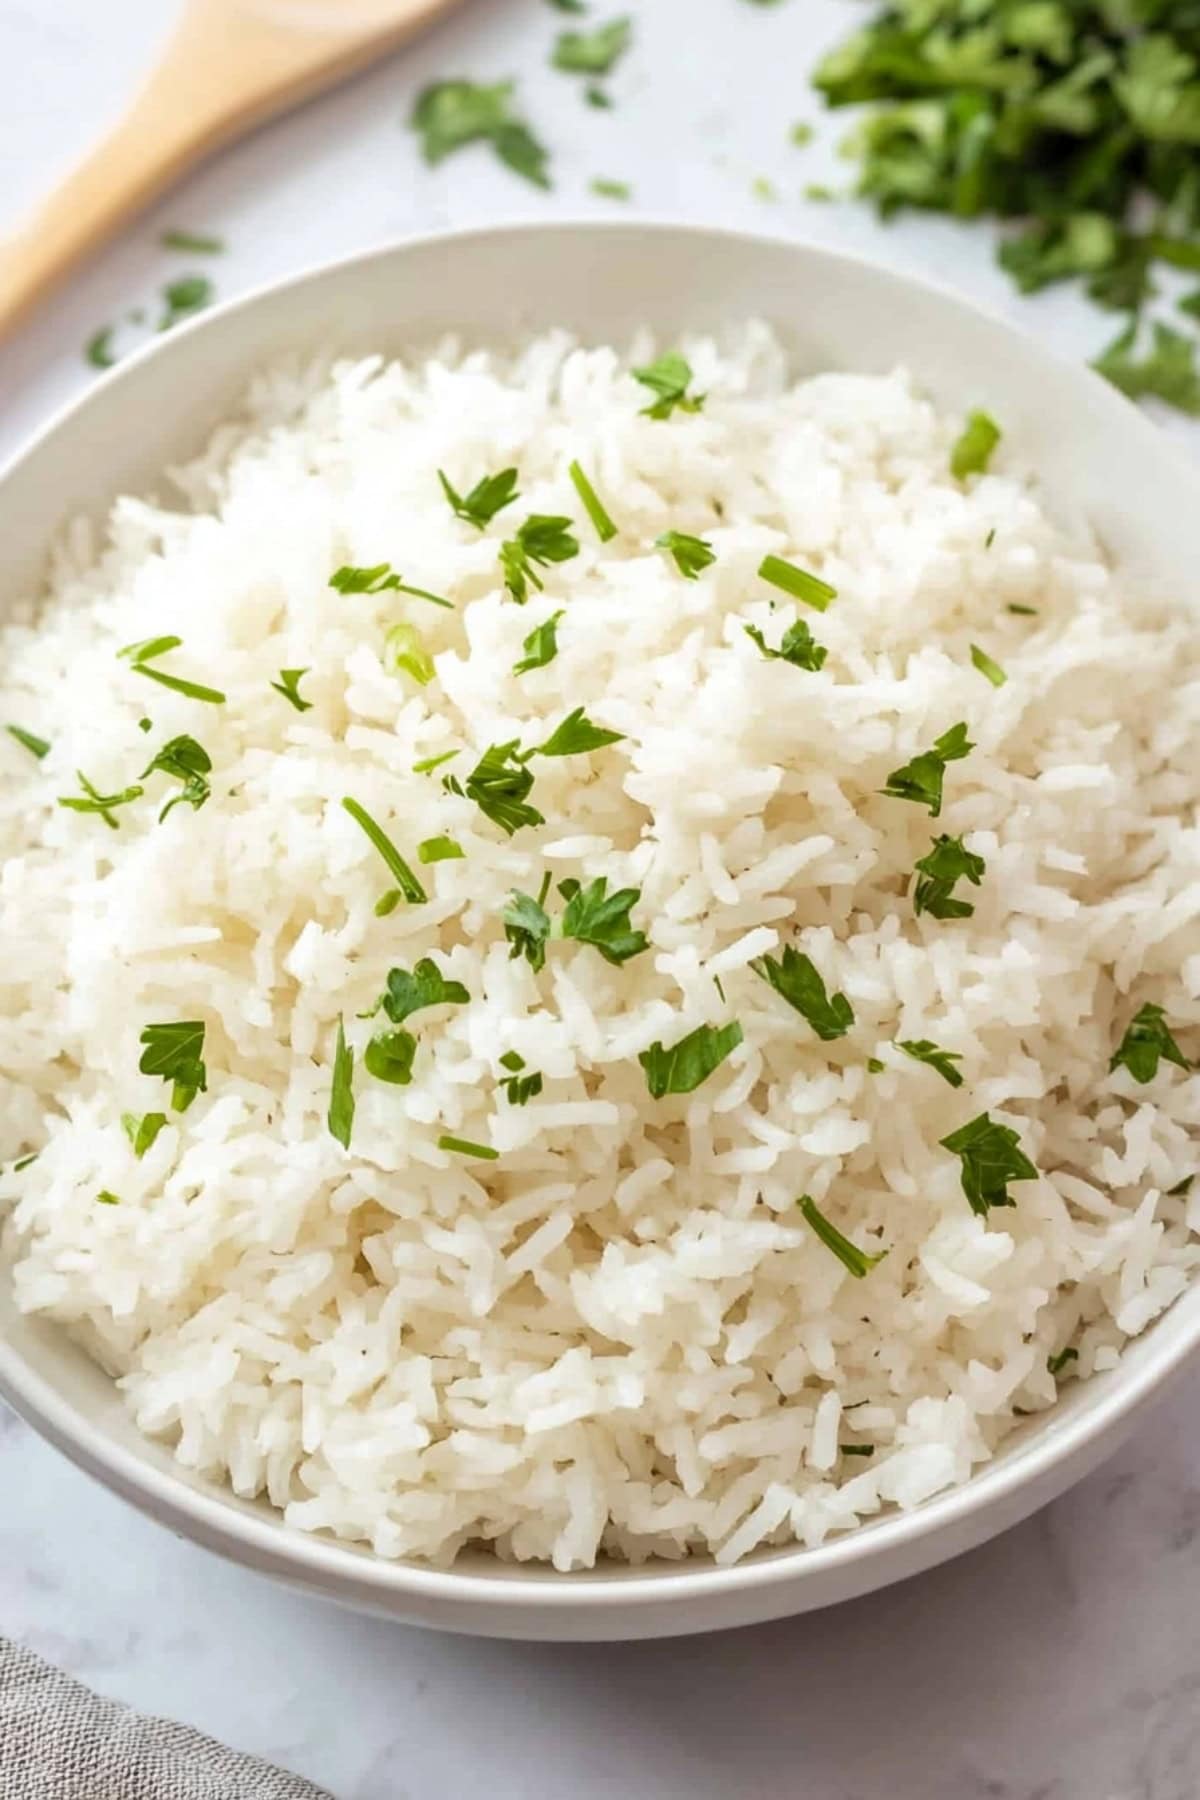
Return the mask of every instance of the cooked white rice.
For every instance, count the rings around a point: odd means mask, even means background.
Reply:
[[[1100,1370],[1183,1290],[1200,1258],[1200,1193],[1170,1192],[1194,1172],[1200,1078],[1165,1062],[1146,1086],[1108,1062],[1137,1008],[1159,1003],[1188,1056],[1200,1055],[1200,665],[1194,620],[1123,587],[1078,525],[1065,532],[1002,447],[988,474],[957,482],[947,465],[962,419],[941,417],[906,378],[831,374],[792,385],[772,333],[756,324],[730,345],[686,343],[705,410],[654,421],[623,357],[551,336],[508,358],[479,353],[268,372],[204,457],[172,476],[183,501],[119,501],[102,550],[82,527],[55,559],[49,590],[0,635],[0,716],[53,742],[41,764],[5,735],[0,747],[0,1186],[20,1307],[59,1321],[114,1373],[140,1429],[170,1442],[182,1464],[278,1506],[291,1524],[442,1562],[473,1540],[568,1571],[612,1555],[737,1558],[763,1543],[808,1543],[967,1480],[1024,1414],[1055,1402],[1047,1358],[1076,1349],[1059,1382]],[[585,943],[551,942],[544,972],[510,957],[500,918],[512,888],[536,895],[545,872],[641,889],[632,917],[652,947],[616,968]],[[544,824],[511,837],[414,763],[457,748],[463,777],[490,743],[539,741],[576,706],[624,740],[593,754],[532,763]],[[471,998],[412,1018],[419,1045],[411,1086],[373,1080],[360,1061],[388,970],[431,955]],[[56,805],[82,771],[106,793],[126,787],[167,737],[196,735],[215,763],[211,801],[157,818],[171,784],[153,775],[116,829]],[[942,1138],[984,1110],[1014,1128],[1041,1176],[1012,1186],[1013,1207],[976,1217]],[[743,625],[777,644],[795,608],[755,577],[765,552],[791,558],[838,588],[828,613],[804,612],[829,660],[819,673],[762,658]],[[573,515],[583,548],[519,608],[502,591],[496,549],[529,512]],[[987,862],[971,919],[916,917],[905,880],[937,831],[959,836]],[[854,1008],[848,1034],[826,1043],[747,965],[792,942]],[[736,1017],[745,1041],[692,1095],[651,1099],[638,1052]],[[420,870],[430,901],[375,916],[387,871],[340,801],[361,801],[414,863],[418,841],[449,833],[466,857]],[[209,1087],[183,1115],[138,1063],[146,1024],[203,1019]],[[879,793],[890,772],[962,719],[978,748],[948,768],[943,816]],[[481,532],[451,516],[434,471],[462,488],[514,463],[522,497]],[[226,692],[208,706],[142,680],[116,650],[164,632],[184,640],[163,666]],[[385,561],[456,606],[333,591],[334,568]],[[326,1126],[338,1016],[359,1054],[351,1151]],[[855,1245],[890,1253],[861,1281],[810,1231],[796,1205],[806,1193]],[[417,625],[437,664],[426,687],[386,666],[385,633],[400,619]],[[718,560],[691,582],[653,545],[668,528],[704,536]],[[578,457],[621,528],[601,546],[567,478]],[[526,634],[561,609],[556,660],[514,677]],[[926,1038],[961,1057],[958,1091],[894,1044]],[[544,1076],[543,1093],[518,1107],[501,1092],[508,1051]],[[170,1122],[138,1161],[119,1119],[159,1107]],[[282,668],[306,668],[303,714],[271,689]],[[487,1163],[437,1148],[447,1132],[499,1150]],[[971,663],[974,642],[1008,672],[997,689]]]

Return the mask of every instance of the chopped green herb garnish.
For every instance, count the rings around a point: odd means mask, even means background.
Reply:
[[[813,140],[815,133],[812,125],[804,121],[797,121],[791,128],[789,134],[789,140],[793,146],[802,148],[806,146]]]
[[[499,1058],[501,1066],[510,1072],[508,1078],[502,1080],[501,1085],[510,1104],[522,1106],[543,1091],[543,1078],[540,1072],[525,1072],[525,1060],[517,1052],[507,1052]]]
[[[710,544],[701,538],[672,530],[661,534],[655,540],[656,546],[665,550],[671,555],[680,574],[686,579],[695,580],[701,571],[712,564],[716,559]]]
[[[931,749],[920,753],[908,763],[891,772],[881,793],[886,796],[898,798],[927,806],[932,817],[939,817],[943,799],[943,783],[948,762],[964,759],[976,746],[968,739],[966,722],[960,722],[936,739]]]
[[[524,604],[528,598],[529,582],[541,592],[544,585],[537,575],[534,564],[543,567],[572,559],[579,554],[580,546],[570,529],[572,521],[565,516],[533,515],[529,517],[512,538],[504,541],[500,547],[499,556],[506,587],[517,604]]]
[[[99,1204],[110,1205],[114,1206],[121,1204],[119,1196],[109,1190],[103,1189],[97,1193],[96,1199]]]
[[[1006,672],[984,651],[973,643],[970,647],[970,655],[973,666],[995,687],[1003,686],[1007,680]]]
[[[1067,1347],[1059,1353],[1049,1356],[1046,1363],[1047,1370],[1052,1376],[1057,1377],[1069,1363],[1078,1361],[1078,1350],[1072,1347]]]
[[[1023,616],[1038,616],[1038,609],[1031,606],[1018,603],[1007,603],[1006,610],[1011,614]]]
[[[966,425],[952,448],[950,462],[951,472],[956,479],[963,480],[969,475],[985,473],[1002,435],[1000,429],[989,415],[981,411],[974,411],[968,415]]]
[[[623,740],[624,734],[599,727],[587,718],[583,707],[575,709],[560,722],[549,738],[529,753],[557,757],[590,752]]]
[[[449,860],[464,859],[465,853],[457,841],[447,836],[441,835],[423,840],[418,846],[418,860],[423,865],[430,865]]]
[[[574,879],[559,883],[559,891],[567,903],[558,929],[562,937],[593,946],[611,964],[619,966],[648,948],[648,940],[642,932],[632,928],[629,914],[632,908],[641,899],[641,889],[623,888],[607,894],[607,878],[599,877],[584,888]]]
[[[869,1074],[877,1074],[884,1071],[886,1064],[875,1056],[867,1059],[866,1067]]]
[[[216,235],[196,233],[176,228],[169,228],[162,233],[160,241],[163,246],[168,249],[199,254],[221,254],[227,249],[224,240]]]
[[[366,1016],[370,1016],[382,1009],[394,1025],[401,1025],[415,1013],[430,1007],[445,1004],[461,1005],[469,1003],[469,993],[463,984],[443,976],[431,958],[421,958],[411,972],[397,966],[388,971],[386,992]]]
[[[837,596],[837,590],[823,580],[776,555],[768,554],[763,558],[758,570],[759,578],[823,613]]]
[[[843,993],[827,994],[824,980],[809,957],[788,945],[783,950],[782,961],[767,955],[751,960],[750,967],[764,980],[797,1012],[803,1016],[822,1041],[832,1041],[845,1035],[854,1023],[853,1009]]]
[[[887,1250],[872,1254],[861,1250],[847,1239],[823,1214],[809,1195],[803,1195],[797,1203],[804,1218],[817,1237],[836,1256],[855,1279],[862,1279],[887,1256]]]
[[[863,1444],[839,1444],[839,1451],[842,1456],[849,1457],[870,1458],[875,1452],[875,1446]]]
[[[555,659],[558,648],[556,634],[558,622],[565,614],[560,610],[551,615],[546,621],[528,634],[523,641],[524,657],[513,666],[513,673],[518,675],[545,666]]]
[[[455,516],[483,531],[497,513],[518,499],[518,470],[514,467],[508,467],[495,474],[482,476],[465,496],[460,495],[440,468],[437,473],[444,494]]]
[[[935,1069],[950,1086],[957,1088],[963,1084],[963,1075],[954,1065],[963,1059],[961,1054],[943,1050],[930,1040],[897,1040],[897,1047],[910,1057]]]
[[[647,1085],[652,1098],[659,1099],[668,1094],[683,1094],[693,1092],[717,1069],[743,1040],[742,1028],[736,1020],[720,1028],[702,1025],[668,1048],[659,1040],[637,1057],[646,1074]]]
[[[589,82],[584,91],[584,99],[590,107],[603,110],[611,110],[613,106],[613,101],[606,91],[597,84]]]
[[[1124,1066],[1139,1084],[1147,1084],[1158,1074],[1160,1058],[1186,1071],[1192,1066],[1180,1049],[1166,1022],[1164,1008],[1149,1002],[1141,1007],[1126,1030],[1121,1042],[1110,1061],[1110,1072]]]
[[[164,307],[157,329],[162,332],[174,327],[177,323],[209,305],[215,296],[212,282],[204,275],[194,274],[181,277],[166,284],[162,291]]]
[[[376,594],[386,591],[395,591],[425,600],[445,609],[453,610],[452,603],[444,597],[404,582],[388,561],[374,566],[342,565],[330,577],[329,586],[343,594]]]
[[[589,183],[589,190],[599,197],[622,201],[628,201],[632,196],[632,189],[629,183],[616,179],[601,177],[593,177]]]
[[[484,814],[511,836],[520,828],[544,823],[543,815],[535,808],[527,804],[527,797],[533,786],[534,777],[519,752],[519,740],[514,739],[504,744],[489,746],[464,784],[454,776],[442,777],[445,790],[471,798]]]
[[[986,1217],[991,1208],[1015,1206],[1015,1202],[1008,1193],[1007,1182],[1037,1179],[1038,1170],[1021,1149],[1017,1130],[994,1122],[986,1111],[939,1142],[960,1159],[962,1188],[974,1213]]]
[[[119,829],[119,822],[113,815],[113,808],[133,802],[145,792],[142,786],[134,785],[109,795],[102,795],[81,771],[76,770],[77,778],[84,792],[82,796],[58,796],[57,805],[78,812],[98,814],[111,829]]]
[[[419,631],[407,622],[401,622],[389,628],[384,641],[384,661],[390,672],[407,674],[421,686],[429,685],[436,673],[434,662]]]
[[[570,478],[601,542],[610,542],[617,534],[617,526],[600,500],[594,488],[577,460],[573,460],[569,466]]]
[[[51,749],[50,743],[20,726],[9,724],[4,728],[15,741],[39,760],[44,759]]]
[[[160,812],[158,821],[163,822],[176,805],[186,803],[197,811],[210,797],[211,788],[207,778],[213,766],[209,755],[194,738],[184,735],[169,740],[141,774],[143,781],[155,772],[161,772],[181,783],[180,791],[169,799]]]
[[[342,1019],[339,1015],[338,1027],[327,1121],[329,1131],[344,1149],[349,1149],[355,1114],[355,1101],[353,1089],[354,1052],[346,1043]]]
[[[148,717],[143,717],[138,720],[138,729],[144,733],[149,733],[153,727],[153,721]]]
[[[299,681],[311,670],[307,668],[281,669],[279,681],[270,683],[271,688],[282,695],[297,711],[301,712],[312,709],[312,703],[304,699],[299,692]]]
[[[536,973],[544,967],[547,943],[552,929],[552,922],[543,905],[549,888],[550,878],[548,874],[544,878],[538,899],[513,889],[502,916],[506,938],[510,945],[510,961],[524,957]]]
[[[469,143],[487,141],[501,161],[534,184],[547,189],[551,185],[547,172],[548,152],[510,105],[515,87],[511,81],[485,86],[458,79],[439,82],[425,88],[418,97],[409,122],[421,138],[424,159],[433,165]]]
[[[1200,365],[1197,360],[1198,343],[1160,322],[1154,323],[1151,347],[1140,357],[1136,348],[1138,330],[1136,319],[1102,353],[1092,364],[1093,368],[1132,399],[1157,398],[1188,414],[1200,416]]]
[[[96,331],[87,341],[84,352],[86,361],[93,367],[103,370],[113,367],[117,358],[112,346],[114,327],[106,326]]]
[[[759,175],[754,177],[751,183],[751,190],[755,197],[765,202],[773,203],[778,200],[778,193],[774,185],[769,178],[763,175]]]
[[[462,750],[454,749],[419,761],[413,764],[413,773],[427,774],[460,755]]]
[[[139,1041],[144,1047],[138,1066],[141,1072],[173,1083],[171,1104],[174,1111],[185,1112],[198,1094],[207,1091],[207,1072],[203,1057],[205,1026],[202,1021],[183,1021],[148,1025],[141,1033]]]
[[[412,1079],[413,1064],[417,1048],[417,1038],[407,1030],[398,1029],[375,1035],[368,1043],[364,1052],[364,1065],[368,1073],[377,1079],[393,1085],[408,1085]]]
[[[824,665],[829,652],[815,641],[806,622],[798,618],[786,629],[779,650],[772,649],[766,642],[763,632],[757,626],[747,625],[743,627],[746,634],[757,646],[767,660],[782,660],[802,669],[817,673]]]
[[[685,358],[678,351],[669,351],[649,365],[632,371],[633,378],[658,396],[652,404],[642,410],[645,416],[660,420],[668,418],[674,410],[692,413],[699,412],[703,407],[706,395],[689,396],[687,390],[692,378],[692,370]]]
[[[410,904],[424,903],[429,898],[421,883],[385,832],[356,800],[344,796],[341,803],[344,810],[355,820],[379,854],[395,881],[400,897]]]
[[[978,887],[986,868],[985,859],[966,849],[961,838],[939,835],[925,857],[917,860],[915,866],[922,878],[917,881],[914,893],[914,911],[942,919],[970,917],[974,912],[973,904],[953,897],[953,888],[960,879],[966,879]]]
[[[38,1153],[34,1152],[16,1160],[12,1166],[12,1172],[17,1173],[21,1172],[33,1164],[38,1159]]]
[[[166,1115],[161,1112],[149,1112],[140,1116],[130,1113],[121,1113],[121,1125],[137,1159],[141,1160],[152,1146],[167,1123]]]
[[[133,671],[187,697],[212,704],[225,704],[226,698],[224,693],[165,672],[151,666],[159,657],[182,646],[182,639],[173,635],[164,635],[127,646],[118,652],[119,657],[130,662]]]
[[[834,201],[837,197],[833,189],[826,184],[815,182],[809,182],[802,191],[805,199],[814,203],[829,203]]]
[[[727,1001],[724,988],[719,976],[714,974],[712,980],[718,994],[723,1004]]]
[[[497,1160],[500,1153],[494,1148],[444,1133],[438,1140],[438,1148],[447,1152],[456,1153],[491,1161]]]
[[[626,17],[619,17],[590,31],[565,31],[557,38],[551,60],[554,67],[562,71],[598,76],[608,75],[629,46],[632,33],[632,21]]]

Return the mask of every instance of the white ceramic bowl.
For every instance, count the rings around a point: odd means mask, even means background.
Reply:
[[[1158,429],[1086,369],[1062,362],[956,299],[853,259],[761,237],[650,223],[505,227],[410,242],[335,265],[218,309],[126,362],[54,422],[0,478],[0,611],[38,571],[49,540],[70,514],[99,511],[116,492],[151,489],[165,464],[195,450],[264,359],[329,343],[357,352],[401,350],[451,329],[488,342],[540,327],[566,326],[588,340],[620,340],[647,322],[667,337],[752,315],[767,316],[789,339],[798,370],[912,368],[934,397],[951,406],[984,405],[1002,420],[1007,444],[1037,467],[1058,503],[1087,513],[1120,560],[1186,590],[1200,606],[1200,477]],[[473,1555],[446,1571],[377,1559],[367,1551],[285,1528],[277,1513],[189,1475],[134,1430],[111,1383],[52,1326],[20,1317],[0,1271],[0,1393],[77,1464],[150,1515],[226,1556],[311,1591],[412,1622],[485,1634],[554,1639],[647,1637],[744,1624],[826,1605],[910,1575],[983,1541],[1060,1493],[1116,1447],[1143,1407],[1200,1343],[1200,1288],[1193,1288],[1127,1351],[1117,1370],[1070,1387],[1052,1413],[1029,1423],[969,1485],[814,1549],[774,1550],[727,1569],[704,1561],[566,1575]]]

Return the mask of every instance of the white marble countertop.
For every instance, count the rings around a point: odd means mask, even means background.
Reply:
[[[22,1639],[108,1694],[185,1720],[325,1783],[340,1800],[728,1800],[1192,1800],[1200,1791],[1200,1465],[1200,1372],[1150,1417],[1121,1456],[1050,1509],[982,1550],[915,1581],[828,1613],[725,1636],[638,1646],[544,1647],[456,1640],[357,1618],[275,1588],[169,1536],[94,1486],[0,1407],[0,1631]],[[855,22],[850,0],[794,0],[764,8],[739,0],[641,0],[637,46],[611,84],[618,108],[606,113],[582,107],[577,82],[545,67],[550,40],[565,21],[540,0],[477,0],[396,60],[219,159],[114,246],[0,353],[0,459],[91,378],[80,349],[95,328],[152,301],[164,281],[194,265],[159,248],[163,225],[221,232],[230,249],[205,265],[223,296],[394,235],[455,222],[611,212],[586,186],[594,174],[632,181],[634,210],[765,227],[855,248],[953,284],[1074,356],[1094,354],[1114,325],[1069,294],[1020,301],[992,265],[987,237],[930,220],[882,228],[863,209],[803,201],[807,182],[844,179],[830,128],[805,152],[788,144],[789,124],[818,113],[804,74],[819,48]],[[4,231],[117,111],[177,9],[153,0],[0,0],[0,231]],[[486,80],[518,74],[527,113],[555,150],[555,191],[541,195],[474,150],[427,171],[402,123],[423,82],[459,73]],[[770,205],[751,191],[755,177],[768,176],[780,198]]]

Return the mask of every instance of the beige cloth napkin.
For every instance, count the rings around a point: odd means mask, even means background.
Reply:
[[[120,1704],[97,1696],[77,1681],[14,1643],[0,1639],[0,1800],[332,1800],[331,1795],[304,1780],[225,1747],[187,1726],[137,1713]]]

